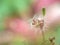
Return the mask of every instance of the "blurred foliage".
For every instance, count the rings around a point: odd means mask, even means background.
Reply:
[[[28,12],[30,6],[32,2],[32,0],[0,0],[0,31],[4,30],[5,29],[4,22],[6,17],[11,16],[14,12],[15,10],[17,14],[19,14],[23,12]]]

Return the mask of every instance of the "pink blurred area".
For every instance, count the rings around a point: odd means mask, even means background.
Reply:
[[[59,2],[60,0],[36,0],[35,4],[36,2],[35,7],[35,11],[37,12],[41,10],[39,9],[45,8],[53,4],[54,3]]]
[[[37,36],[34,31],[31,31],[35,29],[31,29],[31,28],[27,21],[26,21],[19,19],[15,19],[11,21],[9,26],[13,31],[14,32],[16,33],[14,34],[18,34],[22,36],[27,38],[28,39],[36,39]]]

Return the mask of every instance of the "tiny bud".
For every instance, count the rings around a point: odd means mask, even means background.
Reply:
[[[42,12],[43,16],[45,16],[46,10],[45,8],[42,8]]]

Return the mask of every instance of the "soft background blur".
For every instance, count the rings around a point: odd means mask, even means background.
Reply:
[[[60,32],[60,0],[0,0],[0,45],[60,45],[60,34],[59,36]],[[42,29],[39,28],[41,27],[35,27],[31,25],[33,21],[35,22],[34,20],[36,19],[33,19],[34,17],[38,19],[38,18],[42,18],[40,16],[42,15],[43,16],[42,12],[42,8],[45,8],[46,12],[45,11],[45,16],[43,17],[44,23],[44,28],[43,32],[44,30],[43,34],[44,32],[44,36],[43,38]],[[54,41],[50,42],[50,37],[54,38],[53,37],[56,39],[51,39]],[[45,40],[43,40],[44,37]],[[35,21],[37,22],[37,20]],[[34,23],[36,24],[38,23],[36,23]]]

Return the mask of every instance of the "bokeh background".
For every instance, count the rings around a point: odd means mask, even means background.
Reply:
[[[60,0],[0,0],[0,45],[60,45]],[[42,22],[41,21],[41,17],[43,19],[42,24],[40,23]],[[45,12],[45,15],[44,13],[45,16],[43,16],[43,12]],[[41,29],[41,26],[42,25],[43,26],[43,29]],[[42,11],[43,7],[45,10]],[[37,24],[38,24],[38,26],[36,26]]]

